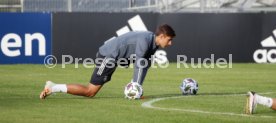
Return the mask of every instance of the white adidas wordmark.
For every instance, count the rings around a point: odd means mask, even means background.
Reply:
[[[259,49],[254,52],[253,57],[255,61],[255,62],[260,63],[268,63],[268,62],[272,63],[276,63],[276,49],[269,49],[271,50],[263,49]],[[276,29],[274,30],[273,31],[274,38],[273,36],[270,36],[262,41],[261,42],[262,47],[276,47],[276,42],[275,40],[276,36]]]

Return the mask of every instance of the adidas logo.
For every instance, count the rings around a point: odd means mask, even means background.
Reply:
[[[148,31],[148,30],[141,18],[140,15],[137,15],[133,17],[128,20],[128,22],[129,26],[124,26],[118,30],[116,32],[117,36],[119,36],[131,31],[131,30],[134,31]],[[167,55],[166,51],[162,50],[157,50],[154,55],[154,61],[158,63],[159,64],[164,64],[168,62],[168,58],[165,56]],[[106,43],[116,38],[114,35],[113,37],[112,37],[104,42],[105,43]],[[128,27],[130,26],[130,28]]]
[[[276,40],[275,42],[276,36],[276,29],[274,30],[273,31],[273,36],[270,36],[262,41],[261,42],[262,47],[267,48],[265,49],[259,49],[254,52],[253,57],[255,62],[260,63],[276,63],[276,49],[272,49],[272,48],[276,48]]]
[[[276,43],[273,37],[274,36],[269,36],[269,37],[262,41],[261,44],[263,47],[276,47]],[[273,32],[273,33],[276,38],[276,28]]]
[[[137,15],[128,20],[128,24],[129,24],[133,32],[134,31],[148,31],[144,23],[139,15]],[[125,26],[116,31],[117,36],[123,35],[124,34],[128,32],[130,32],[130,30],[128,26]],[[106,41],[104,42],[107,43],[108,41],[112,41],[111,40],[116,38],[114,35],[113,37],[109,39]]]

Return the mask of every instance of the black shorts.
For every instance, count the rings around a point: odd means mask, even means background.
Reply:
[[[97,58],[96,56],[95,62],[96,66],[93,73],[91,78],[90,83],[96,85],[102,85],[111,80],[112,75],[115,70],[116,70],[117,66],[116,61],[115,63],[114,59],[108,58],[104,56],[100,55],[102,54],[97,53]],[[99,62],[96,61],[97,59]]]

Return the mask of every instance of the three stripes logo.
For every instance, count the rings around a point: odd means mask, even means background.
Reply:
[[[133,32],[134,31],[148,31],[148,30],[145,25],[140,16],[138,15],[135,16],[128,20],[128,24],[129,24]],[[116,31],[117,36],[123,35],[124,34],[128,32],[130,32],[130,30],[128,26],[125,26]],[[116,38],[114,35],[113,37],[109,39],[106,41],[104,42],[107,43],[108,41],[112,41],[111,40]]]
[[[125,26],[124,26],[118,30],[116,32],[117,36],[118,36],[122,35],[131,31],[132,28],[132,31],[148,31],[148,30],[144,23],[139,15],[137,15],[133,17],[128,20],[128,25],[129,23],[130,29],[127,25]],[[154,55],[154,62],[155,62],[159,64],[164,64],[168,62],[168,58],[165,56],[167,55],[166,51],[162,50],[157,50]],[[106,43],[116,38],[114,35],[113,37],[112,37],[103,43]]]
[[[276,36],[276,29],[274,30],[273,31],[273,36],[270,36],[262,41],[261,40],[261,44],[264,49],[259,49],[254,52],[253,57],[255,62],[260,63],[276,63],[276,40],[275,42]]]

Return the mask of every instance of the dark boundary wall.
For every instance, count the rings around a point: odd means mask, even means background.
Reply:
[[[233,62],[254,62],[253,55],[255,50],[262,48],[260,42],[272,34],[272,30],[276,29],[276,13],[261,13],[219,14],[198,14],[194,13],[190,14],[168,14],[146,13],[53,13],[53,29],[52,33],[53,37],[53,54],[57,57],[59,62],[61,62],[61,55],[71,55],[78,58],[94,58],[99,46],[101,46],[105,41],[113,36],[116,36],[116,31],[124,26],[128,25],[127,20],[139,14],[149,31],[154,31],[159,24],[166,23],[170,24],[175,29],[177,36],[173,42],[173,46],[165,49],[170,62],[177,60],[176,54],[180,54],[188,56],[188,59],[193,58],[210,58],[211,54],[215,54],[215,58],[228,58],[228,54],[233,54]]]

